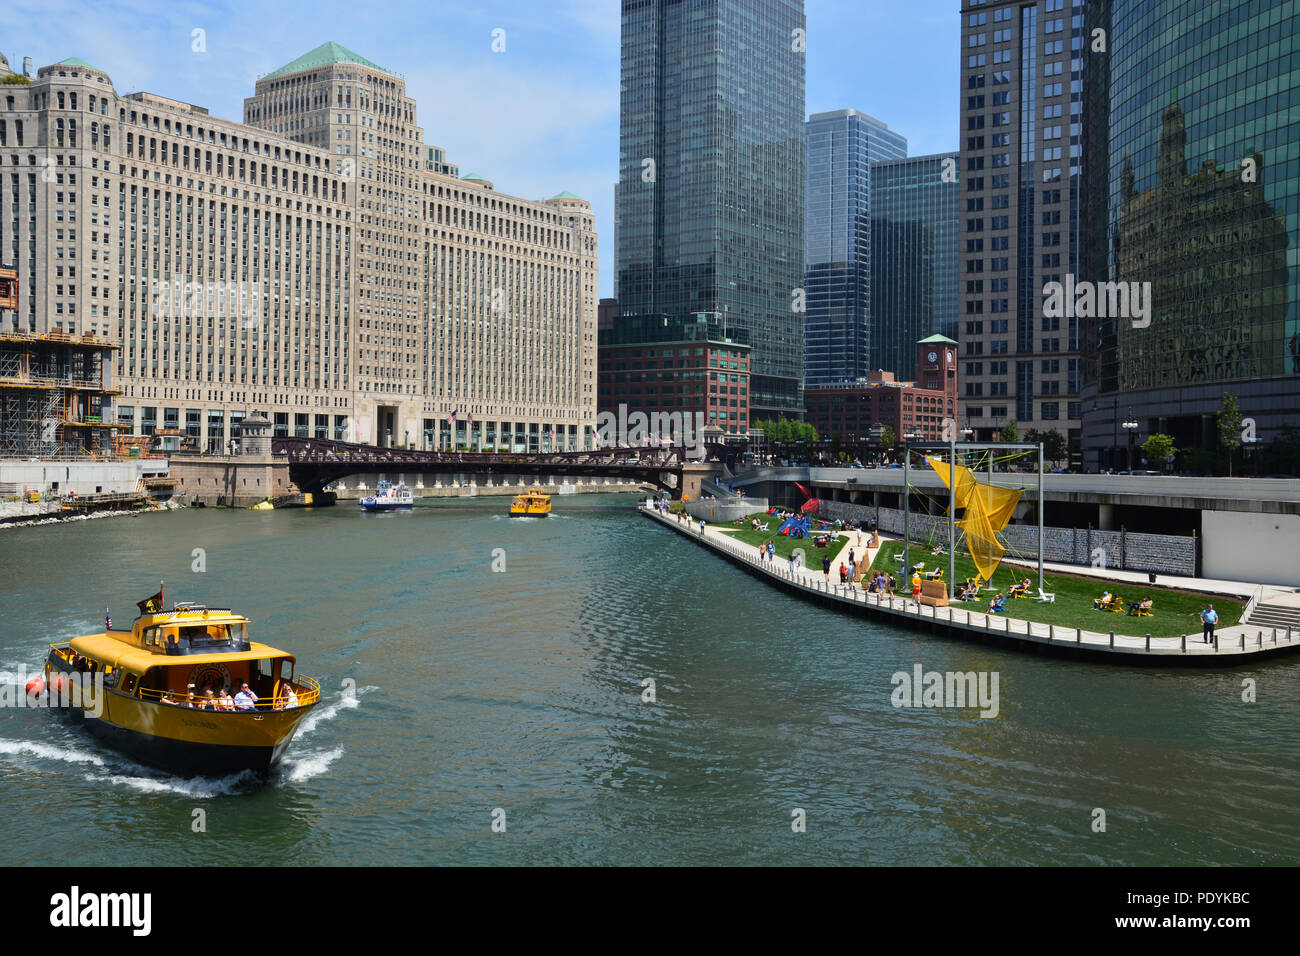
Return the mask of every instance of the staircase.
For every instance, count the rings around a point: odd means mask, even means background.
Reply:
[[[703,479],[700,483],[701,491],[720,499],[744,497],[741,493],[731,491],[718,482],[710,479]]]
[[[1260,602],[1256,604],[1242,622],[1257,627],[1276,628],[1280,630],[1289,628],[1300,632],[1300,607],[1289,604]]]

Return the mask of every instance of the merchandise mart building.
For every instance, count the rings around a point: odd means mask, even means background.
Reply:
[[[1152,0],[1111,0],[1088,5],[1088,29],[1103,28],[1110,38],[1110,56],[1088,60],[1087,86],[1088,176],[1089,272],[1111,282],[1151,284],[1149,325],[1108,317],[1085,320],[1084,463],[1087,468],[1123,467],[1128,441],[1121,422],[1135,420],[1137,445],[1156,432],[1170,434],[1182,455],[1177,464],[1200,470],[1211,467],[1218,442],[1216,417],[1226,392],[1235,396],[1261,447],[1274,439],[1285,425],[1300,425],[1300,45],[1300,7],[1285,0],[1200,5]]]
[[[14,261],[21,291],[12,330],[101,335],[119,341],[115,416],[135,434],[176,426],[205,451],[227,449],[241,418],[257,409],[273,422],[273,434],[425,447],[583,448],[594,442],[596,354],[596,237],[590,205],[567,192],[542,202],[505,196],[479,175],[459,177],[439,149],[427,147],[403,79],[332,42],[258,80],[242,124],[218,119],[200,107],[145,92],[119,96],[106,72],[75,58],[41,68],[34,80],[0,84],[0,258]],[[0,58],[0,78],[12,73]]]

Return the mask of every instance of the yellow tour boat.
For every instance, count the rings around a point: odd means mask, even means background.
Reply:
[[[49,705],[71,717],[107,743],[142,763],[184,775],[220,775],[243,770],[266,773],[282,758],[303,718],[321,701],[318,682],[295,673],[294,655],[248,639],[248,618],[228,610],[183,602],[166,611],[161,587],[156,595],[137,604],[141,612],[128,631],[114,631],[106,616],[106,631],[51,645],[42,686],[34,689],[48,695]]]
[[[551,510],[551,496],[542,492],[539,488],[531,488],[527,493],[514,496],[510,509],[510,516],[547,516]]]

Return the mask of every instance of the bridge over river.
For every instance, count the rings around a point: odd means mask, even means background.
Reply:
[[[702,457],[693,457],[683,447],[641,448],[612,447],[592,450],[533,453],[434,451],[380,447],[313,438],[277,437],[271,440],[272,455],[288,457],[290,479],[302,492],[320,492],[328,485],[351,475],[381,472],[520,477],[558,475],[579,478],[617,478],[627,481],[641,481],[680,497],[683,493],[698,497],[700,482],[720,473],[727,448],[721,444],[704,444]]]

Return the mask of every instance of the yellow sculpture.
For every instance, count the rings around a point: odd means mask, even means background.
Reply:
[[[1023,491],[995,487],[979,482],[969,468],[958,464],[956,468],[955,507],[964,510],[964,517],[955,523],[965,532],[968,547],[975,565],[984,579],[990,581],[1006,550],[996,536],[1006,528]],[[950,463],[927,457],[926,459],[949,489],[954,488]]]

